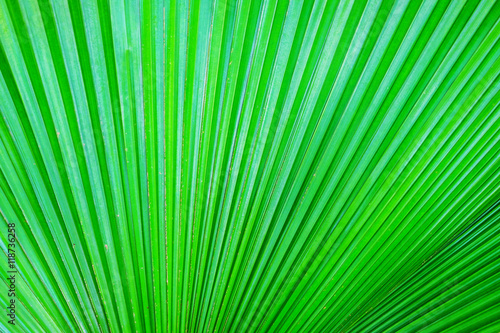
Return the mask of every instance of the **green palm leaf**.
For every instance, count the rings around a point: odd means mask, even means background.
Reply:
[[[0,0],[0,208],[2,228],[0,244],[5,257],[0,267],[2,279],[0,332],[377,332],[381,331],[470,332],[498,332],[500,328],[500,75],[500,3],[488,0],[410,0],[141,1]]]

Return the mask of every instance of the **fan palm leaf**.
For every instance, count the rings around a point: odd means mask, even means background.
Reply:
[[[214,0],[166,1],[152,0],[0,0],[0,211],[2,227],[0,245],[5,256],[0,268],[4,282],[0,303],[6,310],[0,321],[1,332],[445,332],[500,331],[500,2],[489,0],[314,0]]]

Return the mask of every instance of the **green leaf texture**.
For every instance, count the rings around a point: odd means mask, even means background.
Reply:
[[[16,305],[15,325],[9,324],[8,309],[0,312],[0,332],[500,332],[500,2],[489,0],[86,0],[0,0],[0,245],[2,250],[0,304],[5,310],[13,298]],[[11,270],[7,260],[15,244],[15,297],[8,296]],[[14,241],[7,230],[15,223]]]

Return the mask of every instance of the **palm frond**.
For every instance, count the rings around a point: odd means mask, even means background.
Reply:
[[[7,309],[0,322],[1,332],[417,332],[499,332],[500,269],[500,2],[489,0],[355,0],[260,0],[122,1],[76,0],[0,0],[0,205],[1,221],[0,245],[5,256],[0,268],[5,285],[0,295],[1,306]],[[15,317],[9,316],[11,304],[15,304]]]

